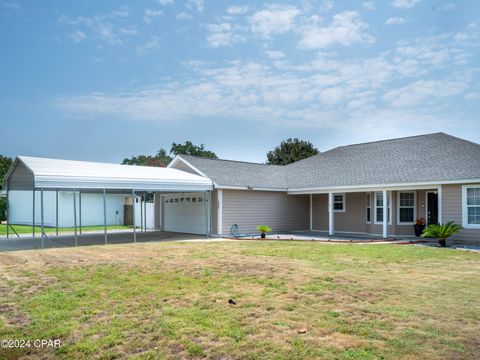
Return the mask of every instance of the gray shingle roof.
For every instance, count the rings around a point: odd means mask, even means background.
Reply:
[[[286,166],[279,166],[224,160],[199,158],[190,156],[181,156],[220,186],[250,186],[256,188],[273,188],[292,189],[324,187],[393,184],[447,180],[480,179],[480,145],[443,133],[430,134],[339,147]]]
[[[184,159],[189,163],[211,179],[217,184],[221,186],[234,186],[260,188],[286,189],[285,166],[279,166],[245,162],[197,157],[193,156],[181,155],[180,157]]]

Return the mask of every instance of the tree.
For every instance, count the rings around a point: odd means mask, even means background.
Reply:
[[[217,155],[213,152],[205,149],[204,143],[199,146],[193,144],[189,141],[187,141],[183,144],[172,143],[172,148],[171,146],[170,154],[179,155],[189,155],[201,157],[211,158],[218,159]]]
[[[0,190],[2,189],[3,185],[4,176],[5,176],[13,162],[11,158],[0,155]],[[1,197],[0,198],[0,221],[2,221],[6,220],[6,199]]]
[[[148,166],[161,167],[165,167],[172,161],[172,157],[168,155],[165,149],[161,148],[155,156],[147,155],[143,155],[133,156],[130,158],[125,158],[122,162],[122,164],[133,165]]]
[[[273,150],[267,153],[267,164],[278,165],[286,165],[310,157],[319,153],[318,149],[314,147],[312,143],[296,138],[289,138],[289,139],[282,141],[280,145]]]

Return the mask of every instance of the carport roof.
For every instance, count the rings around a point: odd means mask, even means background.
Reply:
[[[204,177],[182,171],[177,169],[141,166],[121,165],[116,164],[66,160],[19,156],[15,160],[12,166],[5,177],[4,188],[9,190],[39,188],[52,189],[102,189],[152,191],[204,191],[212,189],[212,181]]]

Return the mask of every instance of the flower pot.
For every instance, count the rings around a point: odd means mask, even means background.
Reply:
[[[265,233],[261,233],[261,238],[264,239],[266,238],[266,234]]]
[[[438,239],[438,246],[441,247],[446,247],[446,239]]]
[[[425,225],[421,224],[415,224],[414,226],[415,232],[415,234],[418,238],[422,234],[425,228]]]

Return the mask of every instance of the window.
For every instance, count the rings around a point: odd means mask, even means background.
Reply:
[[[333,202],[334,212],[345,212],[345,194],[334,194],[333,197]]]
[[[408,192],[398,192],[398,218],[397,220],[398,224],[407,224],[411,225],[415,222],[416,210],[416,195],[415,191],[410,191]]]
[[[366,221],[367,223],[371,223],[371,193],[366,193]]]
[[[382,224],[383,222],[383,208],[384,204],[383,199],[383,192],[376,192],[375,195],[375,223],[378,224]],[[388,219],[388,224],[391,224],[391,192],[389,192],[387,198],[387,207],[388,211],[387,212],[388,216],[387,221]]]
[[[463,186],[463,197],[462,201],[463,205],[463,226],[467,228],[480,228],[480,186]]]

